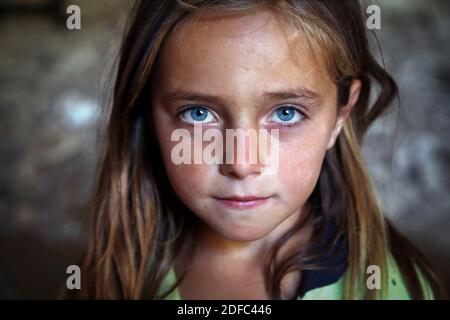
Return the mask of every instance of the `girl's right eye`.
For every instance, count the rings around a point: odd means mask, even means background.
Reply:
[[[208,124],[214,122],[214,117],[212,113],[207,109],[203,107],[192,107],[180,112],[180,118],[185,122],[192,124]]]

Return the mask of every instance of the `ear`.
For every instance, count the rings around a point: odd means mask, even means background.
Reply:
[[[357,79],[352,82],[350,89],[349,98],[347,104],[339,108],[335,126],[331,135],[327,148],[327,150],[333,147],[338,136],[343,126],[351,111],[355,105],[358,100],[361,88],[361,81]]]

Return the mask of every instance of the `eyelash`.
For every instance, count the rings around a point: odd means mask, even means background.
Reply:
[[[277,123],[280,125],[284,127],[290,128],[294,128],[299,126],[308,118],[305,112],[301,111],[298,107],[289,104],[285,104],[283,105],[278,106],[272,111],[271,115],[279,109],[282,108],[291,108],[293,109],[301,115],[302,119],[294,123]],[[206,109],[207,111],[212,113],[214,117],[215,117],[213,113],[206,106],[202,105],[188,105],[180,110],[176,113],[176,117],[181,119],[181,120],[185,122],[181,117],[182,114],[192,109],[200,107]]]

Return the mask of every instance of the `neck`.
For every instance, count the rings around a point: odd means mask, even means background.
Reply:
[[[198,299],[203,293],[209,297],[240,297],[264,299],[270,299],[270,293],[266,292],[264,262],[267,254],[278,239],[297,223],[301,215],[300,211],[292,215],[275,228],[271,233],[264,238],[252,241],[232,241],[222,236],[207,225],[199,221],[193,255],[180,255],[175,264],[176,273],[180,275],[186,272],[186,276],[179,286],[182,295]],[[312,227],[309,223],[298,232],[290,237],[288,241],[280,248],[278,257],[285,257],[286,251],[306,245],[311,235]],[[281,294],[283,298],[289,298],[295,295],[300,276],[297,270],[289,273],[282,279],[282,290]],[[221,287],[220,296],[214,296],[211,289]],[[204,275],[214,275],[214,277],[206,276]]]
[[[255,263],[259,265],[278,239],[297,223],[303,211],[299,210],[293,214],[277,226],[271,233],[264,237],[253,241],[236,241],[228,239],[215,231],[202,221],[199,221],[199,230],[195,247],[198,255],[206,254],[211,257],[226,261],[240,261],[244,264],[250,265]],[[311,229],[309,226],[305,226],[299,234],[295,234],[288,240],[280,251],[281,257],[286,250],[288,250],[294,246],[303,245],[309,238]]]

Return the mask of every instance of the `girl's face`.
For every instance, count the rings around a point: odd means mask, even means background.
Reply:
[[[152,81],[153,120],[168,177],[175,191],[184,204],[213,230],[229,240],[246,241],[262,239],[290,218],[301,214],[302,208],[316,185],[326,150],[332,147],[351,106],[345,106],[337,113],[337,90],[320,58],[311,54],[304,48],[302,39],[292,32],[287,32],[277,21],[277,16],[267,10],[249,15],[216,17],[212,19],[204,17],[196,23],[182,26],[179,31],[170,35],[161,49]],[[171,158],[172,148],[180,142],[171,140],[171,133],[178,128],[184,128],[190,131],[193,138],[194,123],[203,125],[203,131],[209,128],[218,128],[225,133],[225,129],[279,129],[279,165],[275,174],[265,174],[267,167],[259,163],[209,164],[186,164],[176,165]],[[266,198],[255,202],[224,201],[219,199],[233,196]],[[350,101],[355,98],[355,89],[353,85]]]

